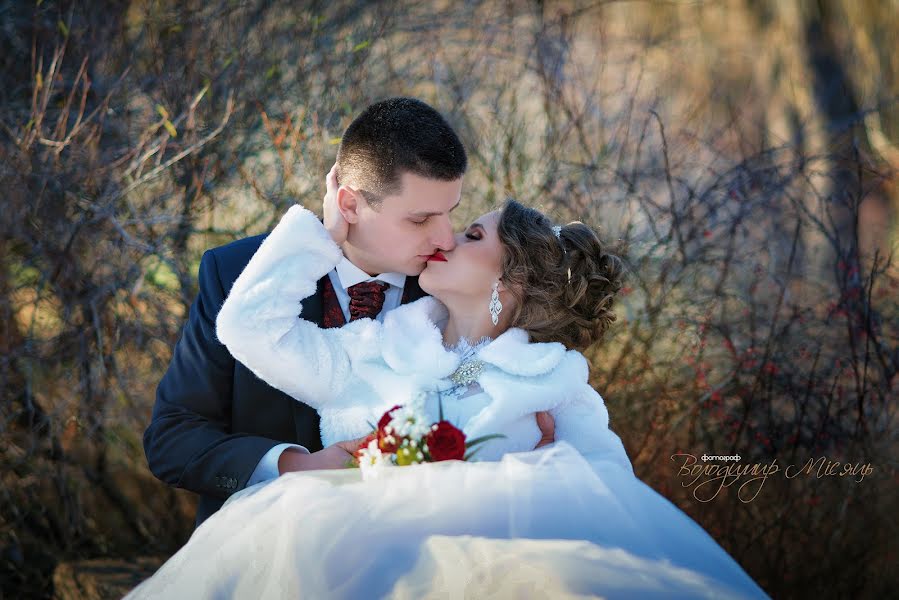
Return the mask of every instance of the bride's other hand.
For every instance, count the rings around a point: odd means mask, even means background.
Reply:
[[[556,442],[554,436],[555,430],[554,419],[550,413],[545,411],[540,412],[536,413],[536,421],[542,435],[541,439],[535,447],[535,450],[545,445]]]
[[[339,186],[337,175],[337,164],[335,163],[329,171],[326,177],[326,193],[323,200],[323,224],[337,245],[341,245],[345,242],[348,234],[348,223],[339,210],[337,201]]]
[[[278,466],[280,475],[290,472],[314,470],[347,468],[347,461],[352,458],[355,451],[361,444],[366,436],[357,439],[338,442],[314,453],[306,453],[290,448],[284,451],[279,459]]]

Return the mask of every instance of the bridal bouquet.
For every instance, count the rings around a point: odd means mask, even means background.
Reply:
[[[480,448],[473,448],[487,440],[505,436],[496,434],[483,436],[472,440],[466,440],[466,435],[451,423],[443,419],[442,403],[438,422],[434,423],[428,421],[424,411],[423,403],[420,398],[407,405],[397,405],[385,412],[376,426],[372,425],[373,431],[364,439],[349,466],[358,467],[365,471],[387,466],[404,466],[426,462],[435,462],[447,460],[470,460]]]

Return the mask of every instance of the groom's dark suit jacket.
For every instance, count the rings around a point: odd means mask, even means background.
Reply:
[[[203,256],[199,270],[199,293],[189,311],[189,316],[167,371],[158,386],[151,422],[142,437],[150,471],[165,483],[192,491],[200,495],[196,518],[197,526],[218,509],[230,495],[244,488],[261,458],[276,444],[286,442],[302,445],[312,452],[322,449],[318,415],[315,410],[265,383],[234,358],[215,336],[216,315],[233,284],[265,237],[261,235],[244,239],[207,251]],[[322,324],[321,280],[317,293],[302,302],[302,313],[305,319]],[[409,277],[406,281],[408,302],[425,296],[418,285],[417,278]]]

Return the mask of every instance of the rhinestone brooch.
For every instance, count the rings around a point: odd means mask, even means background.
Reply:
[[[450,378],[453,383],[459,386],[466,386],[475,382],[485,369],[485,362],[476,359],[463,362],[453,373]]]

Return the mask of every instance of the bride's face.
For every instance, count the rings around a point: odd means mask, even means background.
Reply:
[[[480,217],[462,232],[456,235],[456,245],[453,250],[437,254],[429,260],[419,279],[420,285],[424,291],[445,302],[449,297],[464,298],[483,302],[486,311],[494,283],[498,281],[502,272],[503,249],[497,233],[500,211],[493,211]],[[501,282],[499,290],[504,291]]]

